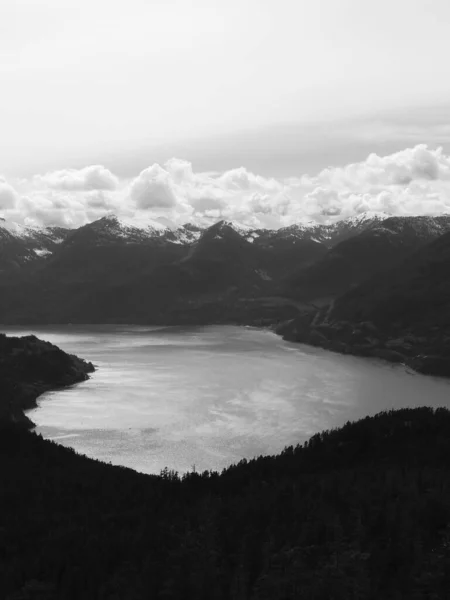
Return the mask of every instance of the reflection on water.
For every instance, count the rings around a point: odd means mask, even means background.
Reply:
[[[418,405],[446,406],[450,404],[450,383],[444,380],[416,375],[403,368],[378,361],[339,355],[319,349],[285,342],[269,331],[229,326],[191,327],[87,326],[8,328],[7,333],[22,335],[33,333],[93,362],[98,368],[90,380],[68,389],[47,393],[40,398],[39,408],[29,414],[43,436],[95,458],[147,472],[158,472],[165,466],[179,470],[214,468],[220,469],[242,458],[279,452],[285,445],[301,443],[314,433],[384,409]]]

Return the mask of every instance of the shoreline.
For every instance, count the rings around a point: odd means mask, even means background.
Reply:
[[[66,381],[59,380],[53,384],[51,383],[45,384],[39,383],[21,384],[18,390],[18,395],[11,400],[10,422],[16,425],[24,427],[31,431],[37,426],[29,417],[28,413],[38,408],[38,400],[44,393],[69,388],[90,378],[89,373],[95,372],[95,366],[93,369],[85,373],[81,373],[75,378],[68,376]]]
[[[0,377],[3,395],[0,399],[0,425],[23,427],[30,430],[36,426],[26,413],[38,406],[37,402],[39,397],[46,392],[72,386],[88,379],[90,373],[95,371],[94,365],[90,362],[76,356],[65,352],[56,346],[33,335],[23,336],[11,336],[1,333],[0,338]]]
[[[319,347],[339,354],[357,356],[363,358],[377,358],[392,364],[399,364],[412,369],[415,373],[450,379],[450,356],[443,355],[433,350],[433,340],[429,340],[427,336],[421,337],[415,336],[406,332],[397,332],[389,334],[376,328],[373,323],[369,322],[354,324],[340,322],[331,324],[322,322],[316,325],[300,320],[293,319],[283,322],[274,328],[275,333],[286,341],[305,344],[314,347]]]

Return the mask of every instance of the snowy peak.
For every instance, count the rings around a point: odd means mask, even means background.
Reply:
[[[251,228],[228,221],[222,220],[205,229],[201,235],[201,240],[209,240],[213,239],[218,240],[234,240],[239,241],[246,238],[251,232]]]
[[[450,215],[444,215],[435,217],[426,216],[404,217],[390,217],[380,224],[380,229],[385,229],[392,233],[401,234],[413,234],[419,237],[425,238],[432,237],[436,238],[450,231]]]
[[[69,230],[57,227],[49,228],[35,228],[22,225],[0,218],[0,270],[7,268],[16,267],[45,256],[51,255],[56,248],[69,234]]]
[[[309,241],[322,244],[329,248],[350,237],[357,235],[370,228],[379,225],[389,216],[383,213],[367,212],[348,219],[344,219],[333,223],[319,223],[311,221],[292,225],[275,230],[254,230],[258,233],[259,239],[257,243],[272,245],[274,243],[295,243],[299,241]]]
[[[115,215],[111,214],[74,230],[69,240],[69,244],[81,243],[93,245],[100,245],[117,243],[122,244],[151,243],[171,243],[183,245],[195,242],[203,231],[191,223],[184,226],[178,226],[166,219],[119,218]]]
[[[156,220],[147,220],[144,222],[133,219],[119,218],[112,213],[93,222],[83,226],[73,231],[68,240],[69,245],[79,244],[96,245],[100,245],[116,243],[124,244],[131,243],[142,243],[158,239],[170,230],[165,226]]]

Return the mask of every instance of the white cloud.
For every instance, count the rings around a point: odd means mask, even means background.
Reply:
[[[430,151],[427,146],[423,144],[383,157],[371,153],[365,161],[350,164],[342,168],[328,168],[322,171],[317,177],[308,180],[335,186],[346,186],[350,188],[365,186],[372,186],[407,185],[413,181],[422,180],[428,181],[439,180],[450,180],[450,157],[444,154],[442,148]]]
[[[267,179],[247,171],[243,166],[226,172],[219,177],[218,181],[225,189],[234,191],[249,190],[257,190],[261,191],[270,190],[273,192],[279,191],[284,187],[281,183],[274,179]]]
[[[35,192],[29,195],[21,197],[18,203],[18,210],[25,218],[23,219],[26,224],[33,225],[58,226],[71,228],[80,226],[91,220],[87,218],[88,209],[82,198],[75,198],[69,195],[65,195],[52,192],[48,193]],[[99,213],[98,218],[103,215]]]
[[[4,178],[0,176],[0,209],[4,210],[6,209],[10,209],[15,207],[18,196],[16,191]]]
[[[189,161],[173,158],[162,165],[152,164],[130,181],[122,180],[103,167],[93,166],[78,171],[68,170],[58,171],[26,181],[7,182],[0,177],[0,208],[6,217],[21,222],[45,225],[79,226],[112,212],[124,217],[137,219],[166,218],[178,224],[190,221],[205,224],[224,218],[257,227],[278,227],[313,220],[321,222],[332,221],[369,211],[380,211],[395,215],[450,214],[450,158],[439,148],[433,151],[423,144],[386,156],[369,155],[366,160],[343,167],[328,168],[313,176],[300,173],[285,180],[261,177],[242,167],[221,173],[196,173]]]
[[[158,164],[154,164],[141,172],[137,178],[133,181],[130,187],[130,197],[138,209],[148,210],[154,208],[165,208],[170,209],[176,206],[178,200],[175,192],[173,179],[169,173]]]
[[[168,161],[164,165],[167,171],[171,176],[174,183],[179,184],[190,182],[194,182],[194,175],[191,163],[185,160],[176,158],[173,158]]]
[[[96,191],[87,192],[84,197],[86,202],[87,206],[92,209],[97,209],[112,210],[117,209],[117,205],[110,195],[101,190],[94,190]]]
[[[56,190],[77,191],[102,190],[113,190],[117,188],[118,184],[118,179],[107,169],[100,165],[93,165],[80,169],[67,169],[51,172],[44,175],[36,177],[37,182]]]
[[[195,198],[195,197],[190,200],[190,204],[193,208],[195,213],[201,214],[211,210],[215,210],[219,211],[219,213],[227,208],[227,203],[224,199],[210,196],[200,196],[202,197]]]

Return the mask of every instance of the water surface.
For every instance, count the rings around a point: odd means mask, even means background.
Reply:
[[[307,346],[285,342],[270,331],[228,326],[154,328],[137,326],[55,326],[51,327],[7,328],[7,333],[22,335],[32,333],[94,363],[98,368],[89,381],[41,396],[38,408],[29,414],[42,435],[89,456],[145,472],[158,472],[166,466],[181,471],[211,468],[220,469],[243,458],[279,452],[287,445],[301,443],[315,433],[385,409],[422,405],[450,406],[450,381],[418,375],[403,367],[375,360],[341,355]]]

